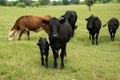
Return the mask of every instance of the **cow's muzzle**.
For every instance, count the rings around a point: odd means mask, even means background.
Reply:
[[[58,34],[54,34],[53,37],[54,38],[58,38]]]

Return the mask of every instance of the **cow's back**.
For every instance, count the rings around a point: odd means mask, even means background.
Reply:
[[[73,32],[71,26],[68,22],[64,22],[66,23],[61,24],[59,33],[60,37],[60,40],[63,42],[68,42],[71,38],[73,36]]]
[[[50,16],[41,16],[43,17],[37,16],[31,16],[27,15],[29,16],[22,16],[17,19],[15,24],[11,30],[15,29],[18,30],[24,29],[33,31],[37,32],[42,29],[43,29],[48,33],[49,32],[49,28],[48,25],[43,24],[42,21],[44,20],[48,20],[52,17]]]
[[[100,29],[102,24],[100,19],[99,18],[97,19],[95,24],[97,29]]]
[[[77,19],[77,15],[75,11],[67,11],[64,15],[64,16],[68,21],[71,26],[73,31],[76,29],[75,22],[76,24]]]
[[[23,22],[21,22],[24,27],[29,29],[30,30],[35,31],[39,29],[41,26],[42,28],[42,21],[43,19],[39,17],[33,16],[25,16],[21,21]]]

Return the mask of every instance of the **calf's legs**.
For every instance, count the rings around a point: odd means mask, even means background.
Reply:
[[[44,61],[44,57],[42,53],[41,55],[41,59],[42,65],[45,65]]]
[[[48,67],[48,55],[49,54],[45,55],[45,58],[46,66],[44,62],[44,55],[42,53],[41,55],[41,62],[43,63],[41,63],[44,67],[44,64],[46,68]]]
[[[48,66],[48,55],[47,53],[45,60],[46,64],[46,69]]]

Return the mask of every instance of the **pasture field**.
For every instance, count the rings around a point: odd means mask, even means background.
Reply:
[[[0,80],[120,80],[120,27],[117,31],[115,40],[113,43],[110,39],[107,26],[105,27],[101,27],[101,30],[99,36],[99,44],[98,46],[94,45],[91,44],[91,42],[88,37],[88,32],[86,29],[86,23],[85,18],[86,18],[92,14],[99,17],[101,20],[103,25],[104,24],[113,16],[120,20],[120,4],[111,3],[109,4],[95,4],[91,7],[91,11],[88,11],[88,7],[86,5],[82,5],[58,6],[48,6],[36,8],[31,8],[27,7],[27,8],[6,7],[1,7],[0,5]],[[38,32],[40,33],[31,32],[31,40],[28,41],[26,36],[27,35],[23,34],[21,42],[17,40],[18,36],[18,34],[13,42],[9,42],[8,39],[8,32],[10,29],[14,24],[17,18],[24,15],[34,15],[38,16],[45,15],[49,15],[58,17],[64,14],[66,10],[73,10],[77,11],[78,19],[76,24],[78,27],[75,32],[74,36],[67,45],[67,57],[65,57],[65,68],[64,70],[60,70],[60,57],[58,60],[58,69],[53,69],[53,57],[51,49],[50,48],[49,55],[49,66],[47,69],[43,66],[41,64],[40,56],[39,52],[40,52],[38,47],[36,44],[38,41],[39,37],[44,37],[48,38],[48,35],[43,31]]]

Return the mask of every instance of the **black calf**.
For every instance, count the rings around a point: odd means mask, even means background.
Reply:
[[[48,61],[49,49],[49,45],[46,39],[47,38],[40,38],[38,43],[36,44],[39,46],[41,57],[42,65],[45,65],[44,60],[44,56],[46,56],[45,60],[46,64],[46,67],[48,67]]]

